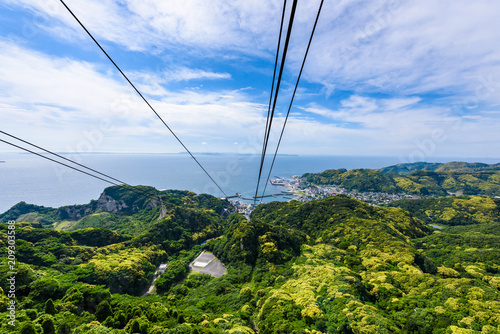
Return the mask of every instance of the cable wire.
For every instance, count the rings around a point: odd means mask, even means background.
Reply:
[[[120,184],[104,179],[100,177],[63,163],[27,149],[1,139],[0,140],[1,141],[17,148],[24,150],[28,152],[39,156],[46,159],[57,163],[72,169],[88,175],[98,179],[116,186],[126,187],[130,188],[130,190],[140,194],[148,198],[153,199],[157,197],[130,185],[127,183],[91,168],[55,153],[34,144],[15,136],[0,130],[0,134],[1,133],[15,139],[32,146],[65,160],[69,162],[84,168],[98,174],[120,183]]]
[[[17,148],[28,152],[34,154],[43,158],[62,165],[72,169],[103,181],[116,186],[119,186],[119,184],[113,182],[92,174],[79,169],[75,167],[71,166],[59,161],[53,159],[36,152],[30,150],[9,142],[2,139],[0,139],[0,141]]]
[[[167,124],[143,95],[136,87],[126,75],[114,61],[84,25],[73,12],[66,4],[63,0],[60,1],[68,11],[96,44],[111,62],[137,93],[165,126],[194,160],[210,179],[227,198],[227,195],[212,177],[205,169],[174,132]]]
[[[39,146],[27,141],[1,130],[0,129],[0,133],[1,133],[17,140],[32,146],[43,151],[44,151],[57,157],[67,161],[84,168],[98,174],[108,178],[112,180],[131,187],[134,187],[129,185],[125,182],[115,178],[91,168],[79,163],[65,157],[53,152]]]
[[[296,83],[294,90],[284,123],[278,142],[273,158],[272,162],[262,195],[261,202],[266,190],[275,161],[277,154],[283,135],[287,122],[290,112],[294,99],[299,83],[303,70],[308,54],[311,44],[320,15],[324,0],[321,0],[317,15],[308,44],[303,61],[301,67]]]
[[[280,86],[287,53],[290,38],[292,30],[295,13],[298,0],[294,0],[292,6],[288,28],[284,47],[283,52],[279,74],[275,93],[274,98],[271,114],[269,121],[269,125],[266,138],[266,141],[261,159],[261,162],[259,171],[259,175],[254,198],[254,203],[256,202],[258,194],[258,190],[266,152],[268,144],[269,137],[271,129],[272,122],[274,115],[277,100]]]
[[[267,114],[266,125],[265,129],[263,142],[261,156],[261,163],[263,163],[264,155],[264,151],[267,144],[267,140],[266,140],[270,115],[270,113],[272,102],[273,95],[274,91],[275,79],[278,61],[279,59],[279,53],[282,34],[283,27],[287,1],[285,0],[284,1],[284,3],[282,13],[278,42],[275,60],[273,75],[271,90],[268,108]]]

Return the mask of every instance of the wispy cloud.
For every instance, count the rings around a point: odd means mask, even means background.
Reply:
[[[337,20],[325,20],[312,51],[307,79],[320,80],[327,85],[334,85],[339,89],[355,89],[359,92],[376,92],[416,94],[439,91],[443,93],[461,95],[465,93],[472,94],[477,81],[468,78],[491,73],[500,79],[500,36],[494,32],[500,30],[500,24],[497,18],[500,13],[500,7],[493,1],[484,1],[472,3],[465,1],[363,1],[350,1],[342,14],[337,16]]]
[[[231,74],[224,72],[221,73],[185,67],[178,67],[178,68],[166,70],[161,70],[154,72],[148,71],[132,72],[127,75],[135,82],[136,82],[142,92],[154,96],[166,97],[171,94],[164,87],[165,84],[173,83],[186,82],[196,80],[204,82],[210,80],[227,80],[231,79]]]
[[[200,80],[200,79],[209,80],[230,79],[231,75],[228,73],[222,73],[210,72],[198,69],[192,69],[184,67],[177,70],[168,72],[165,75],[165,81],[172,80],[177,81]]]
[[[301,113],[291,115],[282,150],[292,153],[377,154],[399,154],[412,149],[418,140],[431,138],[435,129],[445,130],[447,141],[440,144],[438,152],[483,152],[498,156],[499,128],[500,82],[500,7],[495,0],[472,2],[463,0],[423,1],[396,0],[352,0],[348,1],[326,1],[295,102]],[[103,45],[118,56],[125,70],[165,118],[190,144],[203,150],[202,143],[214,150],[227,150],[227,143],[259,142],[263,130],[268,93],[263,84],[271,75],[282,2],[277,0],[234,1],[172,0],[77,1],[65,0]],[[117,150],[124,141],[136,150],[179,151],[175,141],[164,140],[165,130],[124,82],[113,72],[92,43],[58,1],[4,0],[0,7],[21,12],[29,19],[19,27],[18,42],[8,42],[11,32],[0,41],[0,121],[21,132],[27,132],[56,147],[63,136],[68,143],[78,141],[81,129],[99,126],[100,120],[106,118],[113,121],[113,131],[108,133],[101,150]],[[280,103],[289,97],[307,42],[319,1],[300,1],[283,80]],[[280,108],[277,112],[276,127],[283,121]],[[69,49],[61,52],[61,43]]]
[[[81,131],[90,128],[96,129],[104,118],[112,124],[112,131],[108,131],[110,140],[98,149],[106,151],[120,149],[125,142],[135,148],[148,143],[147,150],[179,151],[174,139],[167,147],[152,139],[159,135],[172,137],[148,108],[121,79],[110,75],[98,65],[66,58],[52,57],[11,43],[1,42],[0,47],[3,51],[0,55],[0,86],[3,92],[0,96],[0,124],[20,135],[29,134],[38,138],[37,143],[62,150],[67,150],[60,144],[75,143],[81,139]],[[181,134],[189,143],[191,138],[197,137],[218,138],[222,141],[238,139],[243,142],[245,136],[251,136],[253,132],[258,132],[265,122],[261,106],[253,102],[241,91],[171,91],[163,90],[167,93],[160,99],[149,100],[175,132]],[[131,138],[138,135],[144,136],[135,144]],[[205,72],[197,75],[218,76]],[[50,135],[46,130],[51,129]]]
[[[181,2],[173,0],[159,2],[151,0],[137,1],[127,0],[122,2],[90,0],[84,2],[71,0],[65,2],[97,37],[120,45],[132,50],[157,53],[175,45],[180,46],[187,45],[191,47],[213,50],[222,49],[239,50],[255,54],[268,49],[275,40],[275,36],[266,34],[269,28],[279,28],[279,14],[282,2],[259,0],[250,3],[238,1],[226,1],[208,2],[200,0],[190,0]],[[61,4],[55,1],[49,3],[32,0],[5,0],[12,6],[25,6],[31,10],[51,19],[34,21],[40,28],[52,32],[65,39],[76,31],[78,36],[82,34],[80,30]]]
[[[342,2],[326,2],[304,76],[305,80],[322,83],[328,94],[333,89],[355,89],[360,92],[395,92],[417,94],[436,91],[459,95],[473,92],[476,81],[468,78],[475,76],[491,74],[500,79],[500,36],[495,32],[500,30],[500,8],[494,0],[486,0],[472,3],[464,0],[451,0],[439,1],[425,0],[416,2],[404,0],[355,0]],[[178,1],[128,0],[122,2],[89,0],[84,2],[67,0],[68,4],[97,37],[129,49],[154,54],[175,50],[180,53],[197,52],[198,56],[230,56],[229,52],[238,52],[241,56],[248,55],[269,57],[274,51],[279,24],[281,1],[224,1],[210,2],[199,0]],[[12,6],[24,6],[46,18],[32,22],[42,29],[49,30],[66,40],[87,38],[58,2],[27,0],[4,0]],[[303,54],[318,2],[314,1],[300,4],[293,36],[288,70],[297,70]],[[209,73],[181,71],[177,80],[188,80],[194,78],[210,78]]]

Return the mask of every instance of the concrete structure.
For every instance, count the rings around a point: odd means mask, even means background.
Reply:
[[[209,252],[203,251],[194,261],[189,264],[190,270],[198,272],[208,274],[214,277],[220,277],[228,272],[225,267],[220,260],[217,259],[213,254]]]
[[[160,265],[158,269],[159,274],[161,274],[165,273],[167,266],[167,264],[160,264]]]

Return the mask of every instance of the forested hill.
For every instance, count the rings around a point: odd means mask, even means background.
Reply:
[[[459,197],[432,198],[413,200],[401,200],[390,203],[389,206],[401,208],[408,211],[413,215],[424,221],[434,224],[447,226],[464,225],[472,225],[492,223],[500,224],[500,199],[480,196],[463,196]]]
[[[239,214],[221,215],[217,211],[223,201],[190,193],[176,193],[165,205],[169,207],[164,218],[153,217],[156,209],[148,206],[132,214],[104,212],[123,218],[130,217],[143,228],[139,233],[124,235],[118,230],[125,227],[111,224],[115,231],[102,227],[108,223],[106,219],[92,221],[95,226],[73,231],[54,230],[49,224],[16,222],[16,327],[8,325],[8,268],[0,267],[0,333],[140,333],[144,334],[205,333],[261,334],[402,333],[496,333],[500,325],[500,228],[497,201],[488,202],[481,197],[464,197],[452,202],[419,202],[414,208],[401,202],[400,207],[377,208],[342,195],[306,203],[290,202],[274,202],[257,206],[250,221]],[[218,278],[189,271],[188,264],[203,250],[213,252],[226,266],[228,273]],[[460,226],[444,225],[442,231],[435,231],[420,219],[428,220],[426,205],[433,219],[445,218],[453,208],[456,218],[465,220]],[[159,263],[168,263],[166,271],[156,282],[156,292],[142,298]],[[7,257],[8,224],[0,223],[0,256]],[[97,211],[84,218],[104,213]]]
[[[500,164],[490,165],[478,163],[452,162],[446,164],[428,163],[401,164],[384,168],[379,170],[369,169],[357,169],[349,170],[343,169],[329,170],[319,173],[307,173],[302,176],[306,181],[320,185],[334,185],[352,191],[368,192],[403,193],[414,195],[428,195],[445,196],[451,194],[478,195],[500,196]]]
[[[460,162],[456,162],[440,163],[428,163],[424,162],[408,163],[404,163],[391,166],[379,169],[380,172],[384,173],[388,173],[407,174],[416,171],[422,170],[442,172],[468,172],[491,171],[500,171],[500,163],[496,164],[474,163]]]
[[[169,211],[176,207],[188,209],[210,210],[218,214],[224,213],[224,209],[233,208],[227,200],[222,200],[208,194],[197,194],[187,191],[173,190],[159,191],[153,187],[143,186],[135,186],[135,192],[122,186],[113,186],[105,189],[98,200],[92,200],[89,204],[65,206],[58,208],[52,208],[34,205],[20,202],[4,213],[0,215],[0,222],[6,222],[12,220],[27,222],[40,223],[44,226],[69,231],[91,227],[103,227],[123,233],[137,235],[147,230],[159,217],[161,209],[160,200],[165,210]],[[149,197],[144,196],[146,193]]]

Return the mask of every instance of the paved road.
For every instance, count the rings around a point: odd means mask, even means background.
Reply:
[[[152,282],[149,288],[142,296],[143,297],[145,297],[151,293],[154,288],[155,282],[158,278],[160,276],[159,271],[160,266],[164,264],[160,264],[160,265],[156,270],[154,274]]]

